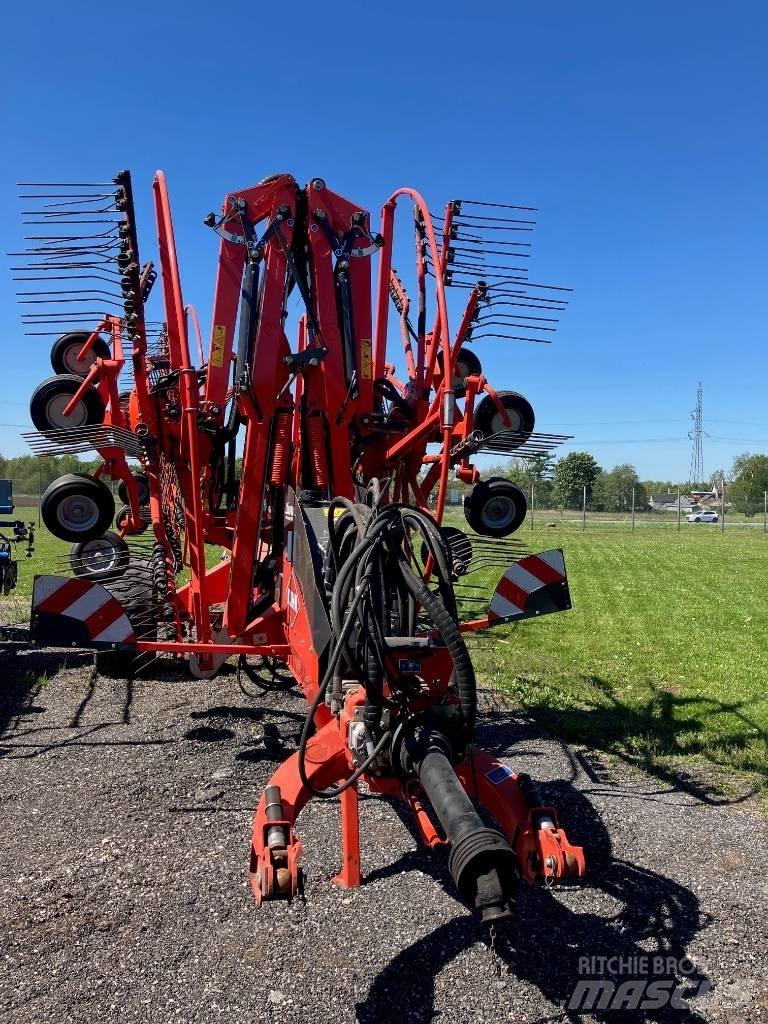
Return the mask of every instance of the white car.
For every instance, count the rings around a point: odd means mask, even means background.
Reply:
[[[695,523],[704,522],[715,523],[719,522],[719,514],[713,511],[705,510],[706,511],[693,512],[685,516],[687,523]]]

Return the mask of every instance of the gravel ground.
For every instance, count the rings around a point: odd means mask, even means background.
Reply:
[[[361,800],[365,885],[347,893],[329,881],[338,868],[338,814],[336,805],[314,801],[300,818],[306,876],[305,900],[255,907],[246,879],[252,810],[275,765],[296,745],[304,704],[294,693],[255,702],[241,694],[231,673],[205,683],[170,674],[131,683],[94,677],[88,657],[9,645],[0,647],[0,963],[0,1020],[20,1024],[36,1021],[211,1022],[429,1022],[593,1020],[606,1017],[562,1009],[580,979],[579,957],[658,955],[695,963],[692,988],[703,982],[709,993],[690,1004],[695,1010],[615,1011],[620,1020],[697,1020],[734,1023],[768,1020],[767,824],[744,803],[717,804],[702,794],[672,788],[583,750],[564,746],[513,715],[487,693],[479,741],[539,780],[573,839],[586,847],[589,873],[586,882],[551,892],[521,889],[516,919],[501,938],[498,961],[479,927],[453,895],[444,854],[423,851],[412,835],[407,814],[378,797]]]

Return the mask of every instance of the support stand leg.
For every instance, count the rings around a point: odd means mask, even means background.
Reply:
[[[333,880],[343,888],[355,888],[361,885],[359,837],[359,801],[357,785],[350,787],[341,794],[340,801],[341,828],[342,840],[342,870]]]

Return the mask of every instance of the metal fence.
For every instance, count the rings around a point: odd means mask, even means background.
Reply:
[[[526,493],[528,512],[521,531],[563,525],[584,530],[598,526],[632,531],[646,528],[682,531],[700,526],[723,532],[727,529],[750,529],[768,533],[768,492],[764,492],[761,509],[750,517],[730,507],[725,491],[716,503],[708,505],[703,511],[717,513],[717,522],[688,522],[687,516],[701,513],[690,513],[682,492],[678,492],[677,501],[672,507],[673,511],[659,511],[647,506],[636,507],[634,488],[626,511],[620,512],[601,511],[590,508],[588,496],[585,488],[580,508],[554,508],[551,503],[539,501],[534,484]],[[460,511],[466,491],[455,489],[449,492],[448,507]]]

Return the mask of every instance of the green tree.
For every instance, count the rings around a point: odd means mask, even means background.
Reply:
[[[533,489],[535,507],[540,509],[550,507],[552,503],[553,486],[552,481],[554,469],[552,456],[542,455],[534,458],[517,460],[516,481],[523,490],[529,502]]]
[[[521,488],[529,501],[532,487],[534,491],[534,501],[537,508],[549,508],[552,501],[552,492],[553,460],[551,456],[545,455],[532,458],[513,458],[502,464],[492,466],[483,470],[483,478],[500,477],[511,481]]]
[[[77,472],[94,472],[101,460],[83,461],[72,455],[41,458],[30,455],[11,458],[0,457],[1,477],[13,481],[14,496],[24,495],[35,496],[47,487],[52,481],[65,474]]]
[[[720,488],[723,482],[729,479],[735,479],[739,474],[740,470],[736,468],[740,460],[750,457],[748,453],[744,453],[744,455],[737,457],[734,461],[734,469],[730,475],[723,469],[717,469],[713,471],[710,477],[711,483],[706,486],[715,486]]]
[[[734,482],[728,487],[726,496],[728,501],[734,506],[737,511],[742,512],[749,517],[764,508],[764,494],[768,489],[768,455],[745,453],[734,460],[733,472]]]
[[[584,486],[587,490],[587,500],[591,498],[594,483],[601,471],[600,467],[592,455],[586,452],[572,452],[557,461],[554,466],[553,485],[555,498],[561,506],[569,508],[580,508],[582,503]]]
[[[619,464],[609,471],[600,473],[594,483],[592,504],[596,509],[611,512],[631,512],[633,489],[635,493],[635,509],[642,510],[648,502],[648,496],[644,486],[639,480],[635,467],[629,464]]]

